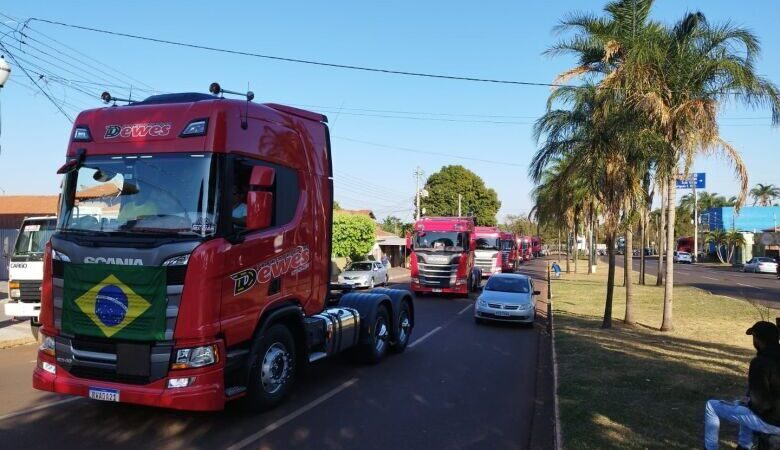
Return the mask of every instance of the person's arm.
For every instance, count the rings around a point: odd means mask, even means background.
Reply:
[[[748,394],[750,401],[748,406],[756,413],[761,414],[771,409],[771,403],[772,395],[768,381],[770,368],[767,363],[760,357],[751,361],[748,378]]]

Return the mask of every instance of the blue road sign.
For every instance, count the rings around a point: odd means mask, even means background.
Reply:
[[[706,173],[690,173],[687,179],[680,175],[676,181],[676,187],[679,189],[691,189],[695,186],[696,189],[702,189],[706,188]]]

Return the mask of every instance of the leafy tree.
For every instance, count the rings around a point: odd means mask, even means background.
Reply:
[[[473,215],[477,224],[485,226],[497,225],[496,215],[501,205],[495,190],[487,187],[482,179],[473,172],[460,165],[443,166],[440,171],[430,175],[426,181],[425,188],[430,195],[421,199],[421,208],[425,208],[427,216],[455,216],[458,212],[458,194],[462,194],[461,207],[462,215]]]
[[[750,194],[754,199],[753,205],[766,206],[771,206],[773,201],[780,196],[780,188],[779,188],[772,184],[766,185],[759,183],[750,191]]]
[[[336,211],[340,210],[342,209],[339,203],[337,203],[339,202],[334,200],[333,205],[333,210]]]
[[[348,257],[354,260],[361,259],[366,255],[371,252],[376,240],[376,224],[370,217],[362,215],[347,214],[335,212],[333,219],[333,247],[332,251],[334,256],[341,257]]]
[[[400,235],[403,227],[403,223],[401,219],[395,216],[387,216],[385,218],[380,226],[382,230]]]
[[[500,225],[503,230],[520,235],[535,235],[537,228],[536,224],[526,216],[509,214],[505,218],[504,224]]]

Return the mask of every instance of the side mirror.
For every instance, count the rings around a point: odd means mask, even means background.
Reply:
[[[537,290],[535,290],[534,292],[533,290],[533,295],[536,296],[541,295],[541,292]]]
[[[275,178],[275,171],[273,168],[261,166],[254,166],[250,175],[249,186],[250,190],[247,195],[247,229],[252,230],[260,230],[270,227],[273,214],[273,194],[272,190]]]

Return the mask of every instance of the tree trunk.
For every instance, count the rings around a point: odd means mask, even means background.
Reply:
[[[660,195],[661,199],[661,203],[660,224],[658,230],[659,249],[658,250],[659,257],[658,262],[656,286],[661,286],[663,282],[664,256],[665,252],[665,222],[666,214],[665,205],[666,203],[665,190],[662,182]]]
[[[579,228],[579,221],[575,215],[574,228],[574,240],[573,238],[574,250],[573,254],[574,256],[574,274],[578,273],[578,259],[579,261],[578,255],[579,251],[578,244],[578,237],[577,239]]]
[[[608,329],[612,327],[612,309],[614,289],[615,267],[614,233],[608,233],[606,238],[608,250],[608,259],[609,263],[607,285],[607,290],[604,315],[602,325],[602,329]]]
[[[571,240],[570,238],[571,234],[571,230],[569,229],[568,231],[566,249],[567,249],[566,262],[566,274],[570,273],[570,269],[571,249]]]
[[[645,233],[646,226],[645,221],[645,215],[643,211],[640,217],[640,227],[639,232],[640,236],[640,265],[639,284],[644,286],[645,282],[645,278],[644,280],[645,272]]]
[[[675,230],[676,210],[675,206],[676,194],[676,182],[674,174],[667,180],[667,196],[668,222],[666,238],[667,249],[666,250],[666,261],[663,317],[661,331],[671,331],[674,329],[673,322],[673,296],[674,266],[671,262],[673,259],[675,236]]]
[[[592,217],[590,217],[588,225],[588,273],[589,275],[593,274],[593,268],[595,259],[594,250],[594,237],[593,228]]]
[[[632,289],[633,282],[632,278],[633,266],[633,235],[630,223],[626,232],[626,249],[625,256],[626,258],[625,273],[626,280],[625,287],[626,298],[624,322],[629,325],[635,324],[635,321],[633,311],[633,287]]]

